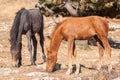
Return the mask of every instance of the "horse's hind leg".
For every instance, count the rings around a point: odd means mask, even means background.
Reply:
[[[107,64],[108,62],[109,72],[112,68],[111,61],[111,48],[108,41],[107,37],[103,37],[102,40],[105,50],[106,55],[107,53],[107,59],[108,57],[107,62],[108,60]]]
[[[36,58],[37,48],[37,41],[34,34],[33,36],[32,34],[33,45],[34,49],[33,60],[33,64],[35,65]]]
[[[42,30],[39,34],[40,38],[40,43],[42,50],[42,58],[44,61],[45,63],[46,61],[46,56],[44,50],[44,38]]]
[[[28,49],[30,53],[30,57],[31,65],[33,65],[33,62],[32,51],[31,38],[31,31],[28,31],[26,34],[28,41]]]
[[[99,52],[99,57],[97,69],[98,68],[99,70],[102,64],[103,57],[104,53],[104,47],[102,42],[97,36],[93,37],[96,39]]]

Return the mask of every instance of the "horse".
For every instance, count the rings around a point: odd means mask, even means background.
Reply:
[[[107,36],[108,36],[109,26],[108,27],[109,20],[106,19],[106,18],[98,16],[89,16],[85,17],[74,17],[76,18],[72,17],[68,18],[63,21],[56,26],[52,33],[49,48],[48,46],[47,51],[46,70],[48,72],[52,72],[54,69],[57,59],[57,54],[61,41],[64,40],[68,41],[68,69],[66,73],[67,74],[71,74],[72,72],[72,55],[75,60],[76,68],[76,72],[74,73],[78,74],[79,72],[79,64],[76,63],[78,62],[76,58],[77,57],[77,53],[75,44],[75,40],[86,40],[92,37],[94,37],[96,39],[97,45],[99,52],[99,57],[98,61],[99,65],[97,65],[97,68],[100,69],[100,66],[101,68],[103,62],[102,61],[104,53],[104,50],[107,56],[108,60],[107,65],[109,66],[109,70],[113,69],[112,68],[111,61],[111,48],[108,41]]]
[[[23,64],[21,64],[22,56],[21,58],[22,42],[22,35],[26,35],[26,36],[28,40],[28,49],[30,53],[30,57],[31,65],[35,65],[36,58],[37,48],[37,41],[35,35],[36,32],[39,35],[40,39],[40,43],[42,50],[42,57],[45,63],[46,59],[46,56],[44,52],[44,38],[43,31],[44,25],[43,20],[43,16],[39,9],[30,9],[28,10],[24,8],[23,8],[21,9],[17,12],[15,17],[14,20],[13,24],[10,31],[10,45],[11,45],[10,49],[12,57],[12,65],[15,67],[19,67]],[[32,55],[32,47],[31,40],[33,41],[34,52]]]

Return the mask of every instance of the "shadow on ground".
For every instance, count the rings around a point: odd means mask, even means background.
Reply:
[[[108,40],[110,44],[111,47],[116,49],[120,49],[120,41],[115,41],[111,38],[108,38]],[[90,38],[88,41],[89,46],[90,45],[97,46],[96,44],[96,40],[94,38]]]

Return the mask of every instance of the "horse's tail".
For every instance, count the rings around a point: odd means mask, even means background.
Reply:
[[[110,31],[111,30],[115,30],[120,29],[120,20],[112,19],[107,19]]]
[[[26,8],[23,8],[17,12],[15,17],[14,20],[12,27],[10,31],[10,40],[11,44],[15,45],[17,40],[18,32],[19,31],[20,19],[22,14],[25,9]]]

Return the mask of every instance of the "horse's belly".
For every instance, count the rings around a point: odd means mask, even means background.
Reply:
[[[74,37],[76,38],[74,39],[79,40],[85,40],[93,36],[89,36],[83,35],[85,36],[78,36],[80,35]]]
[[[75,39],[78,40],[85,40],[89,38],[94,36],[95,35],[97,34],[95,32],[91,32],[87,31],[89,32],[84,32],[76,34],[75,35]]]

